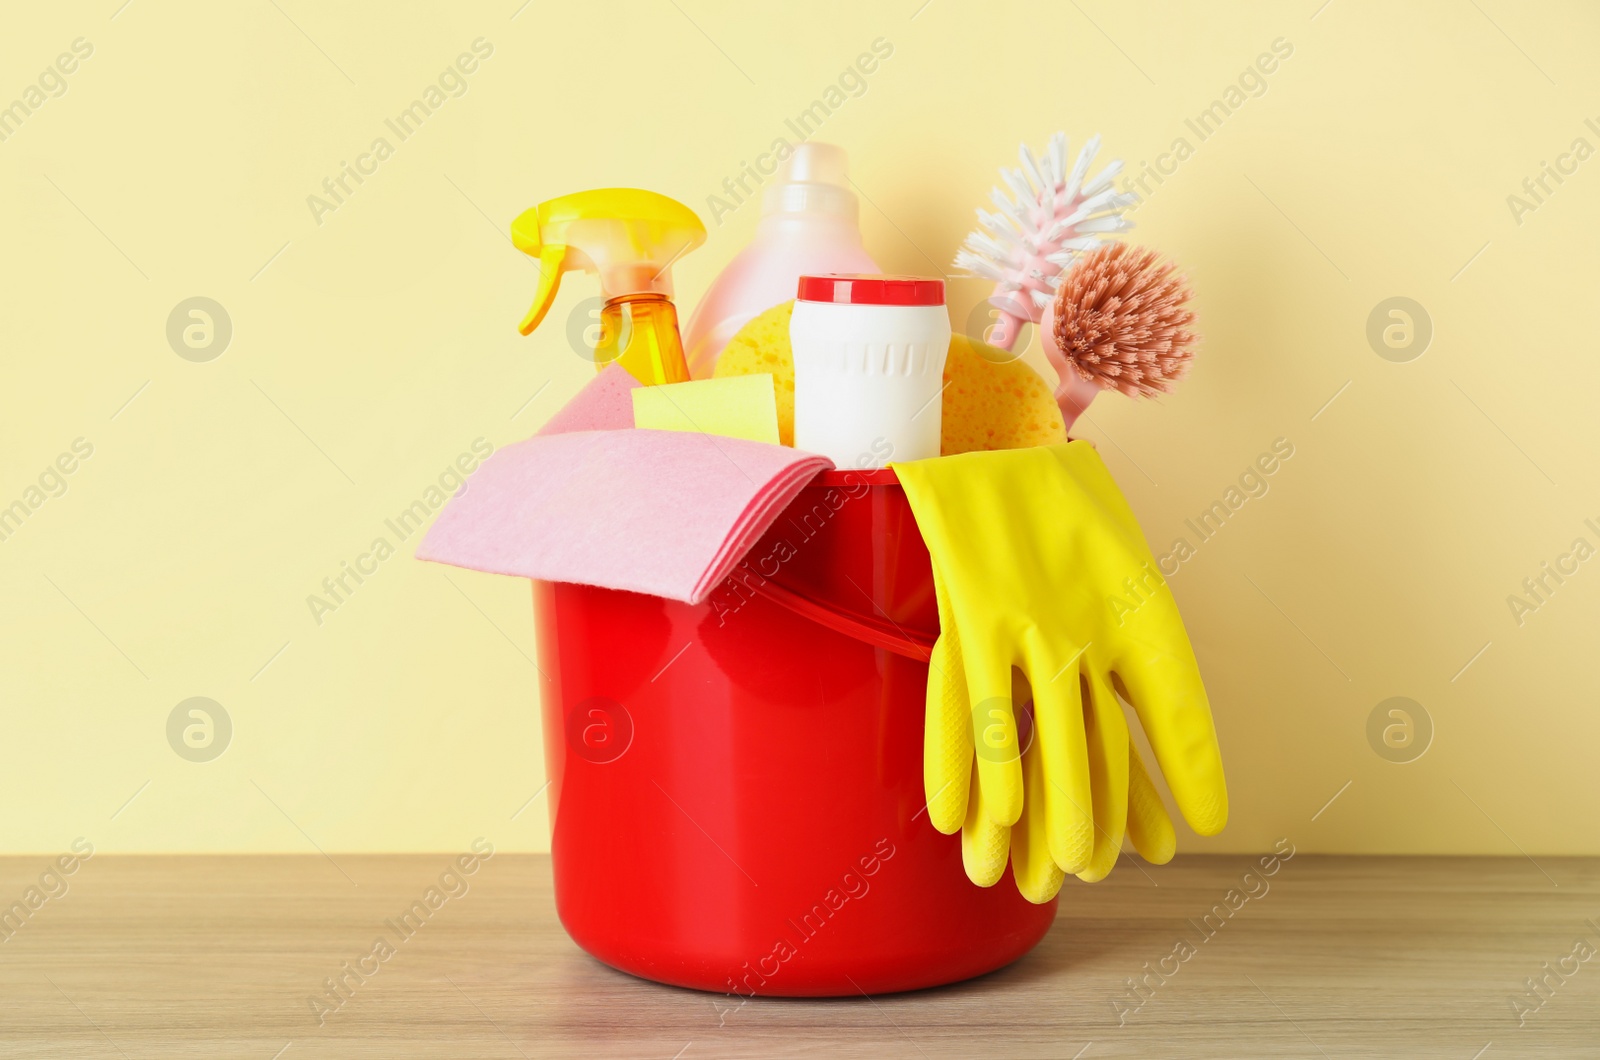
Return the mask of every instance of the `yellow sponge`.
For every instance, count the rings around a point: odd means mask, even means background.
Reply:
[[[971,451],[1009,449],[1057,443],[1066,440],[1064,422],[1049,385],[1033,369],[1012,354],[954,334],[944,370],[945,388],[942,401],[942,456]],[[771,373],[776,387],[780,439],[784,445],[793,445],[794,415],[794,381],[789,329],[794,302],[790,300],[754,317],[732,338],[719,357],[714,373],[716,377]]]
[[[715,378],[756,374],[771,374],[774,380],[781,445],[792,446],[794,433],[794,376],[789,332],[794,300],[773,307],[752,318],[730,339],[717,360],[713,374]]]
[[[1066,440],[1066,426],[1049,384],[1015,354],[975,342],[958,333],[953,335],[944,371],[945,388],[942,401],[941,454],[950,455],[972,451],[1011,449],[1059,443]]]

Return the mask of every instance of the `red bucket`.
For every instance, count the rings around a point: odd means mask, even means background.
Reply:
[[[922,765],[927,656],[938,629],[928,554],[893,471],[827,472],[806,488],[730,579],[700,605],[573,584],[535,582],[556,903],[563,926],[583,949],[613,967],[651,980],[708,991],[768,996],[827,996],[904,991],[957,981],[1007,965],[1029,951],[1051,927],[1057,902],[1034,906],[1020,896],[1009,874],[988,890],[971,884],[963,872],[959,837],[939,834],[926,819]]]

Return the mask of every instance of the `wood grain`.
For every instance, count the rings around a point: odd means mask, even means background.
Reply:
[[[1578,938],[1600,950],[1600,861],[1583,859],[1417,859],[1296,856],[1264,883],[1240,881],[1253,858],[1189,857],[1161,869],[1124,864],[1103,884],[1068,886],[1057,926],[1035,952],[1009,968],[967,983],[918,994],[824,1001],[730,999],[645,983],[592,961],[569,941],[554,916],[547,856],[499,854],[483,864],[469,884],[320,1023],[307,999],[324,994],[323,981],[369,953],[385,925],[450,867],[450,855],[364,856],[99,856],[85,863],[0,946],[0,1057],[283,1057],[791,1057],[1447,1057],[1600,1056],[1600,960],[1567,962],[1576,972],[1552,983],[1542,1004],[1524,981],[1571,954]],[[19,899],[49,865],[47,858],[0,858],[0,906]],[[1194,950],[1148,987],[1142,1004],[1126,983],[1173,953],[1182,940]],[[1195,925],[1234,890],[1254,891],[1207,941]],[[1512,999],[1536,1008],[1519,1021]]]

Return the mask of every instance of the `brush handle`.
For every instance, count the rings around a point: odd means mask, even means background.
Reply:
[[[1076,421],[1103,388],[1081,377],[1065,362],[1056,366],[1062,377],[1054,393],[1063,418],[1065,429],[1069,435]]]
[[[1012,350],[1021,333],[1023,319],[1004,309],[1000,309],[994,326],[984,341],[996,348],[1008,351]]]
[[[1053,301],[1043,312],[1039,322],[1041,343],[1048,361],[1058,374],[1058,381],[1053,395],[1061,412],[1065,427],[1069,435],[1076,420],[1103,389],[1100,385],[1085,378],[1078,373],[1055,339],[1055,305]]]
[[[977,337],[992,347],[1008,351],[1012,350],[1020,337],[1023,323],[1038,323],[1038,319],[1030,313],[1031,307],[1012,292],[1005,290],[1002,285],[997,285],[987,303],[999,313],[987,337],[981,335]]]

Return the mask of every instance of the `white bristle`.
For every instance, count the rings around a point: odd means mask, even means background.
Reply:
[[[1030,246],[1036,241],[1040,234],[1038,227],[1033,217],[1033,211],[1030,204],[1026,202],[1018,203],[1018,212],[1017,216],[1020,222],[1022,230],[1020,241],[1024,244]]]
[[[1017,247],[1027,247],[1031,240],[1037,239],[1038,234],[1027,215],[1022,215],[1021,222],[1014,216],[997,213],[994,223],[999,225],[995,231],[995,235],[1000,235],[1006,242]]]
[[[1020,169],[1007,169],[1001,171],[1002,178],[1018,199],[1023,202],[1027,202],[1036,198],[1035,190],[1028,184],[1026,177]]]
[[[1081,222],[1076,226],[1079,231],[1088,232],[1116,232],[1125,230],[1131,227],[1131,223],[1120,217],[1112,215],[1095,218]]]
[[[1025,166],[1011,168],[1012,179],[1016,182],[1014,187],[1019,185],[1024,190],[1020,197],[1027,201],[1035,201],[1038,196],[1037,188],[1030,174]]]
[[[1063,241],[1062,246],[1080,252],[1088,252],[1099,248],[1105,241],[1096,237],[1081,237]]]
[[[1116,197],[1116,191],[1111,188],[1105,188],[1087,197],[1080,206],[1080,210],[1086,210],[1090,212],[1098,212],[1106,208],[1110,201]],[[1084,190],[1086,194],[1089,190],[1087,187]]]
[[[1097,133],[1086,142],[1077,159],[1067,183],[1067,190],[1070,195],[1074,196],[1078,193],[1084,177],[1093,159],[1097,153],[1100,140]]]
[[[991,200],[999,210],[1021,226],[1022,221],[1021,214],[1021,209],[1018,204],[1014,202],[998,187],[993,187],[991,191]]]
[[[974,233],[967,243],[968,247],[984,255],[1001,266],[1010,268],[1026,258],[1029,252],[1027,244],[1015,240],[1003,241],[990,236]]]
[[[1052,188],[1052,184],[1041,170],[1037,161],[1026,143],[1022,143],[1019,149],[1020,158],[1023,164],[1023,168],[1032,180],[1036,189],[1035,196],[1048,189]]]
[[[1005,271],[987,258],[964,249],[958,251],[955,257],[955,267],[979,277],[1001,283],[1007,282]]]
[[[1050,153],[1053,176],[1053,186],[1058,191],[1062,188],[1066,175],[1066,157],[1068,142],[1065,132],[1058,132],[1052,138],[1050,146]]]
[[[965,246],[973,252],[1001,266],[1010,266],[1017,255],[1015,249],[1004,246],[985,234],[975,232],[968,235]]]
[[[1037,234],[1037,230],[1029,216],[1025,205],[1011,200],[998,188],[994,188],[991,195],[992,200],[1013,224],[1022,237],[1030,237]]]
[[[999,213],[991,213],[980,209],[976,211],[981,226],[989,230],[997,236],[1014,240],[1021,234],[1020,228],[1006,215]]]
[[[1074,228],[1093,215],[1096,211],[1081,203],[1071,214],[1062,219],[1066,227],[1070,228]]]
[[[967,245],[981,252],[992,256],[999,260],[1008,260],[1017,253],[1027,253],[1028,244],[1007,231],[996,232],[976,230],[969,234]],[[982,240],[976,244],[973,240]]]
[[[1038,308],[1042,310],[1048,307],[1051,301],[1051,296],[1043,291],[1035,290],[1030,290],[1029,293],[1033,301]]]
[[[1114,178],[1120,173],[1123,167],[1123,160],[1117,159],[1107,164],[1091,181],[1084,185],[1082,190],[1084,194],[1092,194],[1109,185]]]
[[[1026,252],[1031,242],[1008,223],[985,229],[975,230],[972,235],[985,237],[987,246],[993,246],[1000,253],[1007,256],[1019,251]]]

